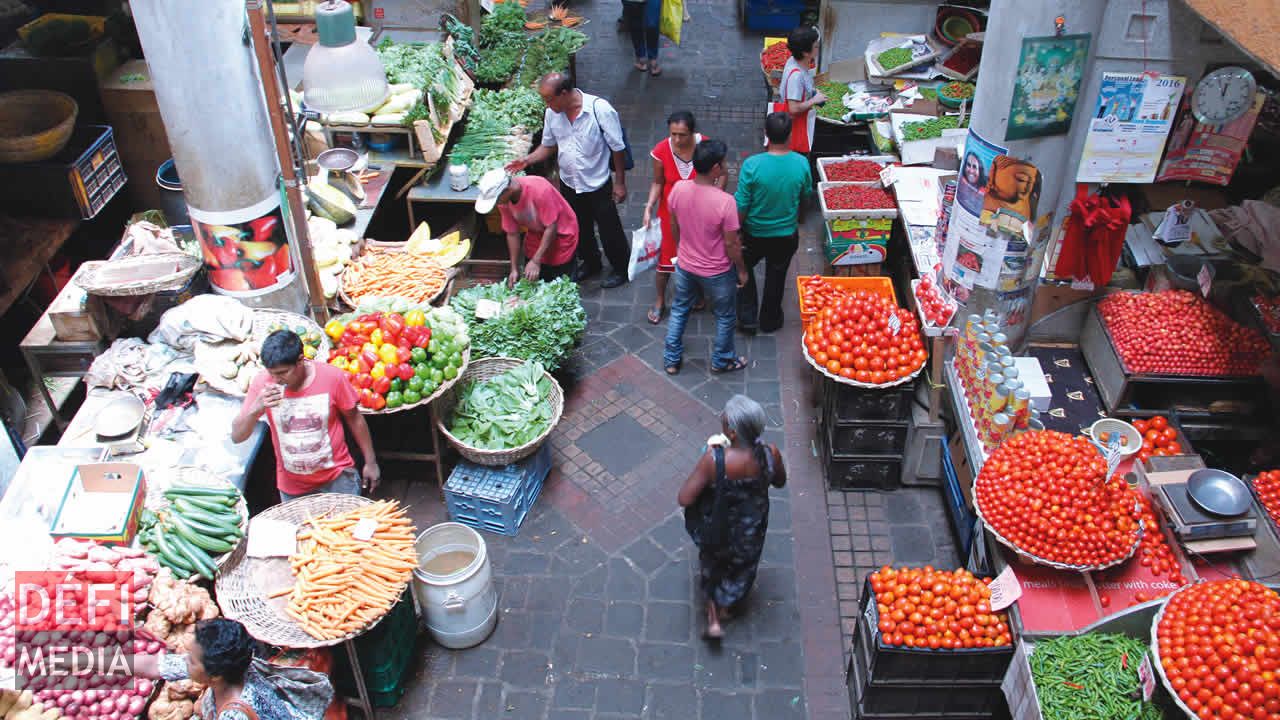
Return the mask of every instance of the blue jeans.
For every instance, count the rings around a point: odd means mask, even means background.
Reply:
[[[292,495],[280,492],[281,502],[286,502],[307,495],[326,493],[335,493],[361,495],[362,477],[355,467],[346,467],[333,480],[307,493]]]
[[[661,2],[657,0],[637,1],[624,0],[622,4],[624,22],[628,27],[632,42],[636,60],[656,60],[660,49],[659,28]]]
[[[664,364],[669,367],[681,363],[684,351],[682,339],[692,305],[697,301],[700,292],[708,301],[716,320],[716,332],[713,346],[712,367],[717,369],[731,366],[737,359],[734,335],[736,320],[737,274],[734,268],[712,277],[703,277],[689,272],[677,266],[674,275],[675,286],[674,299],[671,309],[667,334],[665,339]]]

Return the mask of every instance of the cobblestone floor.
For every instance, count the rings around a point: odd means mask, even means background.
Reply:
[[[552,438],[555,462],[540,499],[516,538],[485,534],[500,596],[500,620],[494,635],[478,648],[450,652],[426,641],[403,701],[382,715],[394,718],[533,718],[640,718],[766,720],[845,720],[850,716],[843,664],[860,581],[880,563],[916,559],[954,565],[940,498],[934,490],[828,493],[814,450],[815,424],[808,367],[796,352],[801,334],[792,308],[781,332],[736,340],[751,365],[745,372],[712,377],[707,368],[713,325],[710,313],[695,313],[687,327],[685,369],[673,379],[662,373],[661,348],[666,325],[650,326],[643,316],[653,297],[651,274],[632,285],[604,292],[593,282],[582,287],[590,320],[587,335],[560,377],[566,392],[565,416]],[[616,2],[574,3],[573,8],[590,18],[591,43],[576,59],[582,87],[612,100],[620,110],[639,163],[628,176],[629,199],[622,209],[625,228],[637,227],[650,178],[647,149],[666,133],[665,117],[676,108],[694,111],[701,133],[727,141],[734,162],[759,149],[765,88],[756,66],[762,36],[741,31],[729,0],[695,0],[684,48],[663,47],[664,76],[656,79],[632,70],[629,40],[614,31],[619,8]],[[695,555],[674,499],[708,435],[718,431],[718,411],[733,393],[745,393],[763,404],[771,418],[767,439],[783,449],[792,482],[772,495],[771,521],[759,579],[744,616],[729,623],[720,648],[702,642]],[[408,501],[420,527],[447,519],[432,479],[393,482],[388,491]],[[817,220],[805,226],[793,271],[812,274],[822,263]]]

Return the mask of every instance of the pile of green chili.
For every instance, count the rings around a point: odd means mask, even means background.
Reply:
[[[1094,633],[1077,636],[1065,636],[1036,644],[1029,661],[1042,715],[1047,720],[1160,720],[1164,714],[1152,703],[1143,702],[1138,669],[1149,649],[1147,643],[1123,635]]]

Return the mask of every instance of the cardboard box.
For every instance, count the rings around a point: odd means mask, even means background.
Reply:
[[[1041,412],[1046,412],[1050,409],[1052,397],[1052,391],[1045,377],[1039,359],[1032,357],[1015,357],[1015,367],[1018,372],[1018,377],[1023,383],[1023,388],[1030,393],[1032,406]]]
[[[78,464],[73,472],[51,527],[50,535],[56,538],[67,537],[109,544],[129,545],[136,534],[146,492],[146,479],[141,467],[132,462]]]
[[[114,334],[110,314],[102,298],[90,295],[73,282],[68,282],[58,294],[49,307],[47,313],[54,328],[57,339],[63,341],[94,341],[110,337]]]

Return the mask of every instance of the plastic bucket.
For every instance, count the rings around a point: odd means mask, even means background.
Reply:
[[[181,181],[178,174],[174,160],[171,158],[160,165],[156,172],[155,178],[157,186],[164,190],[161,210],[170,225],[182,225],[189,222],[189,216]]]
[[[427,628],[441,646],[456,649],[472,647],[484,641],[497,624],[497,594],[495,589],[485,541],[474,529],[459,523],[449,522],[435,525],[423,532],[415,542],[419,565],[414,571],[414,595]]]

